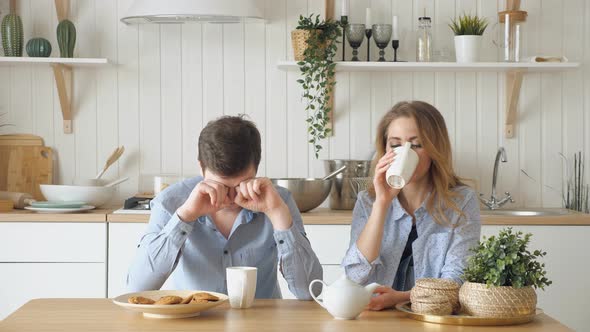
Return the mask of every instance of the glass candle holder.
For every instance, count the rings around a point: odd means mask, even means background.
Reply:
[[[374,24],[372,27],[373,33],[373,37],[377,46],[380,49],[379,54],[380,55],[378,61],[386,61],[384,56],[385,54],[385,49],[389,44],[392,34],[392,24]]]
[[[346,35],[349,43],[353,50],[353,56],[352,61],[359,61],[358,54],[358,49],[361,45],[364,39],[365,35],[365,24],[348,24],[346,27]]]

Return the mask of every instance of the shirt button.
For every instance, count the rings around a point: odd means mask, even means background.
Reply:
[[[279,244],[283,244],[285,242],[283,240],[279,240]]]
[[[223,253],[225,254],[228,254],[228,251],[226,250],[225,249]]]
[[[187,234],[184,230],[183,232],[182,230],[181,235],[183,235],[183,236]]]

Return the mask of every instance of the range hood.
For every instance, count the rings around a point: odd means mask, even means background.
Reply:
[[[121,19],[122,22],[128,24],[173,24],[206,22],[213,23],[234,23],[263,20],[263,8],[261,0],[134,0],[128,11],[126,16]]]

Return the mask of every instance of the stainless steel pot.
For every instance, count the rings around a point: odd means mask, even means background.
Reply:
[[[345,170],[332,179],[333,183],[331,188],[329,205],[331,209],[338,210],[353,210],[356,200],[356,193],[351,180],[353,178],[368,177],[370,172],[371,160],[325,160],[324,163],[326,173],[330,173],[345,165],[347,166]]]

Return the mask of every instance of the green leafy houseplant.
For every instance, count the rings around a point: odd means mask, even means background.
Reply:
[[[482,35],[488,26],[488,22],[485,18],[481,18],[476,15],[463,14],[457,18],[452,20],[449,26],[451,28],[455,35]]]
[[[331,93],[336,83],[334,79],[335,73],[335,64],[333,60],[337,50],[337,38],[341,36],[341,29],[338,22],[331,20],[320,20],[320,16],[312,14],[308,17],[300,16],[297,29],[309,31],[306,48],[303,55],[304,59],[298,62],[302,77],[297,82],[303,87],[303,95],[306,105],[305,109],[308,113],[307,123],[310,137],[309,142],[314,146],[315,156],[319,158],[319,152],[322,148],[320,141],[326,138],[330,131],[327,127],[329,120]]]
[[[546,255],[546,252],[542,252],[537,250],[531,253],[527,249],[532,234],[528,233],[523,236],[522,232],[514,232],[510,227],[500,231],[498,236],[492,236],[488,238],[484,238],[477,247],[473,249],[474,255],[470,257],[467,268],[465,269],[463,279],[469,282],[486,284],[489,286],[511,286],[515,288],[519,288],[531,286],[535,288],[539,288],[544,289],[545,286],[549,286],[552,282],[546,278],[545,265],[538,262],[537,259]]]

